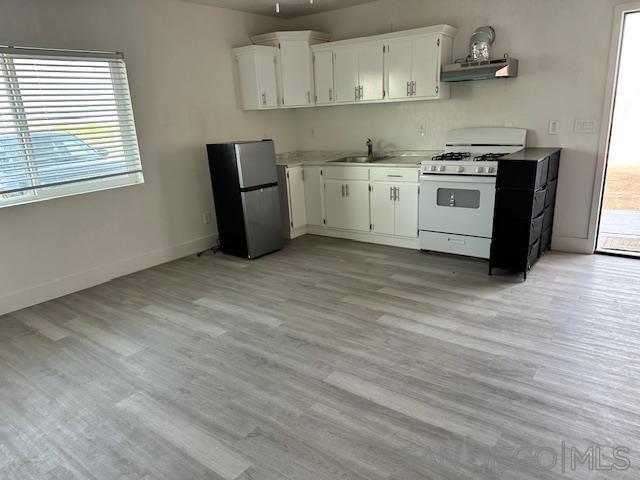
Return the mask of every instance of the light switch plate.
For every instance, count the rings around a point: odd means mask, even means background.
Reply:
[[[574,126],[574,133],[586,134],[590,133],[594,133],[595,129],[595,121],[586,119],[576,119]]]
[[[555,120],[551,120],[550,122],[549,120],[549,127],[548,131],[549,135],[558,135],[560,127],[559,122]]]

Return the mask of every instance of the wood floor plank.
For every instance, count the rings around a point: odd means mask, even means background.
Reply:
[[[145,347],[123,336],[110,332],[105,328],[97,326],[87,319],[77,318],[65,323],[65,327],[109,349],[118,354],[125,356],[132,355],[144,349]]]
[[[218,474],[226,480],[235,480],[252,465],[233,449],[192,423],[180,418],[163,408],[158,403],[144,395],[137,394],[118,403],[118,407],[132,414],[157,434],[180,449],[187,455]]]
[[[168,320],[189,329],[206,334],[214,338],[225,334],[228,331],[210,322],[206,322],[202,320],[157,305],[149,305],[142,308],[142,311],[151,315]]]
[[[347,391],[379,405],[389,408],[412,418],[438,427],[461,436],[472,438],[486,445],[493,445],[499,436],[472,425],[472,419],[456,418],[451,414],[430,406],[425,403],[389,390],[347,373],[335,371],[324,380],[329,384]]]

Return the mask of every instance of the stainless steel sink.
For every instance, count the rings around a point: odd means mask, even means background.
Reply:
[[[330,162],[341,163],[372,163],[380,161],[391,158],[391,156],[351,156],[345,157],[330,161]]]

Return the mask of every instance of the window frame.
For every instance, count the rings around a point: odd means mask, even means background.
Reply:
[[[49,200],[142,184],[144,183],[143,167],[135,122],[124,54],[117,52],[70,50],[0,46],[0,77],[6,92],[9,114],[14,120],[15,133],[8,133],[18,139],[20,155],[23,156],[26,169],[24,179],[30,187],[24,190],[24,195],[11,196],[12,192],[0,193],[0,209]],[[123,150],[123,162],[129,168],[130,162],[136,163],[137,168],[126,173],[108,173],[101,177],[78,180],[68,180],[41,186],[36,185],[38,164],[32,141],[32,136],[42,131],[29,126],[29,120],[14,60],[6,54],[29,56],[45,61],[53,58],[70,61],[108,61],[110,84],[113,89],[113,99],[121,145]],[[60,130],[60,135],[71,135],[95,151],[99,151],[82,137]],[[84,99],[87,103],[78,107],[91,107],[95,99]],[[114,68],[115,62],[120,62],[122,68]],[[124,128],[131,139],[125,140]],[[124,87],[121,92],[115,93],[118,86]],[[127,143],[135,146],[133,155],[130,151],[131,147]],[[44,155],[50,155],[52,151],[45,151]],[[43,96],[44,107],[47,96]],[[74,175],[70,171],[69,179]],[[0,192],[2,184],[0,177]],[[70,161],[74,157],[69,155]]]

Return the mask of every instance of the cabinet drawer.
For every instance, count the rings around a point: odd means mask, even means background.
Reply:
[[[534,193],[533,205],[532,210],[532,217],[536,217],[543,213],[545,206],[545,201],[547,192],[546,188],[542,188],[544,189],[539,190]]]
[[[496,193],[496,215],[500,216],[519,217],[529,219],[532,217],[532,208],[534,193],[533,191],[529,190],[498,189]]]
[[[529,244],[532,244],[540,239],[541,234],[543,229],[543,223],[544,215],[542,214],[533,220],[531,224],[529,240]]]
[[[542,254],[551,248],[552,230],[553,229],[549,228],[542,233],[540,247],[540,253]]]
[[[490,255],[491,244],[491,240],[486,238],[451,235],[436,232],[420,231],[419,236],[420,248],[424,250],[470,256],[488,259]]]
[[[543,230],[546,230],[552,227],[553,223],[554,215],[554,211],[552,207],[551,206],[546,208],[545,207],[543,226]]]
[[[538,240],[529,248],[528,263],[529,267],[533,266],[537,261],[540,255],[540,240]]]
[[[555,203],[556,196],[557,192],[557,185],[558,181],[557,178],[554,179],[548,182],[547,187],[547,192],[545,200],[545,207],[547,207]]]
[[[494,243],[504,245],[508,245],[507,250],[513,250],[524,251],[532,242],[536,238],[532,238],[532,230],[535,226],[529,218],[503,217],[496,217],[494,221],[494,226],[493,235]],[[542,217],[538,218],[541,222]],[[538,235],[542,229],[540,228]]]
[[[369,180],[369,167],[356,167],[332,166],[323,168],[323,176],[328,179],[343,180]]]
[[[548,157],[539,162],[525,161],[501,161],[498,168],[497,183],[497,188],[524,189],[537,190],[546,186],[549,166]]]
[[[559,171],[560,152],[558,151],[549,157],[548,176],[549,181],[558,177]]]
[[[419,169],[415,168],[371,168],[371,180],[374,181],[397,182],[407,182],[418,183],[419,179]]]
[[[536,190],[540,189],[546,186],[548,178],[549,159],[548,157],[538,163],[535,186]]]

